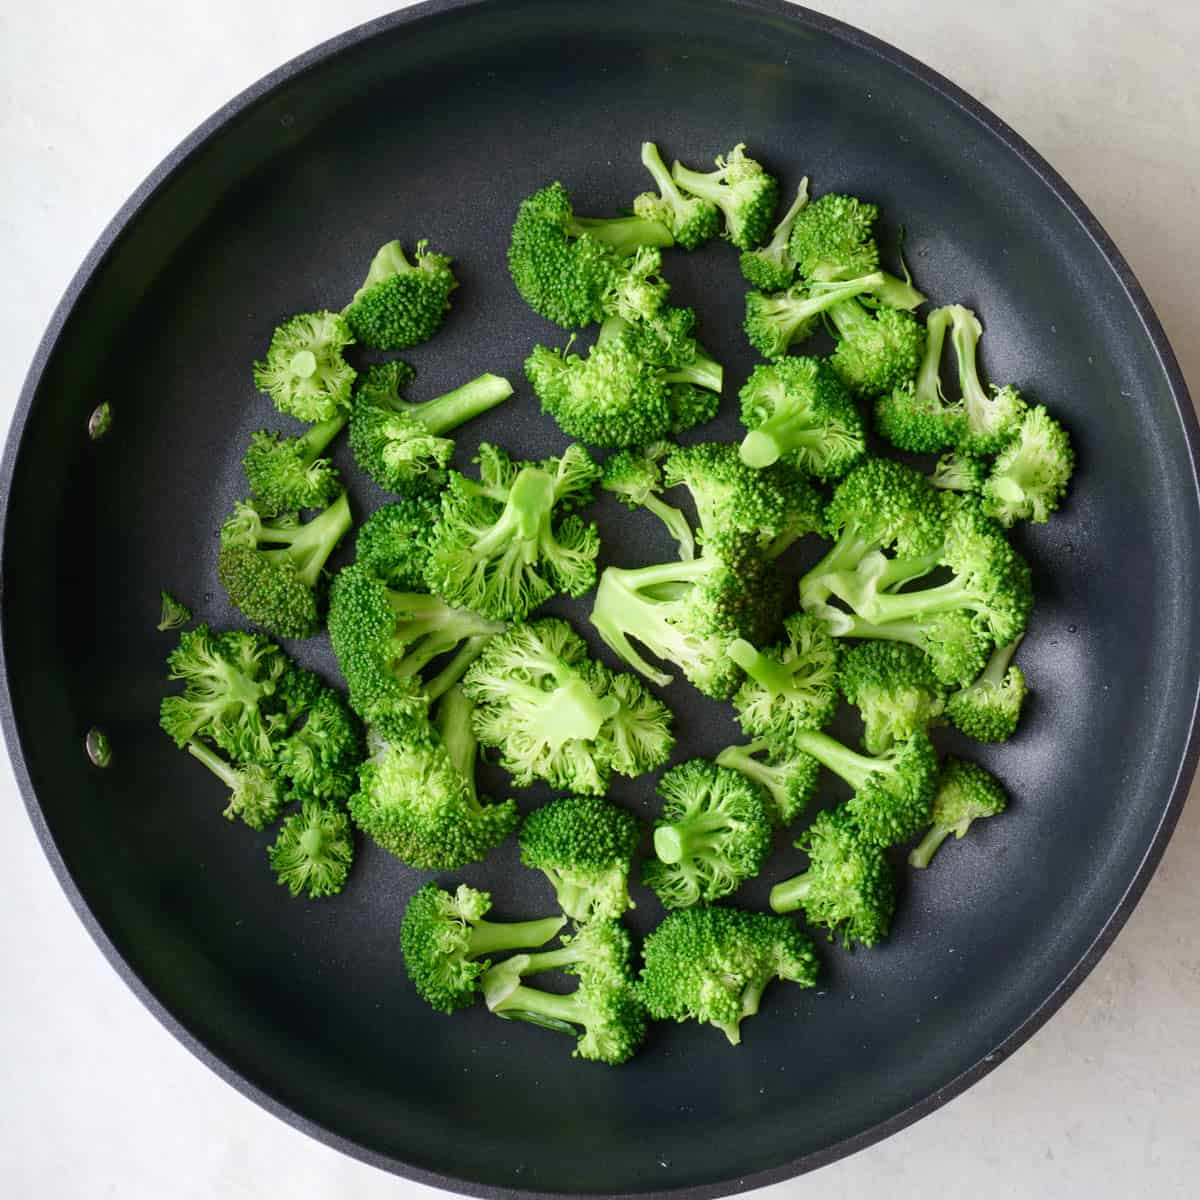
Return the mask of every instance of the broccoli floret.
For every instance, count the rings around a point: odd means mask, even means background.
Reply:
[[[1011,661],[1022,638],[995,649],[982,673],[972,683],[949,696],[946,706],[947,715],[954,726],[969,737],[986,742],[1005,742],[1015,733],[1028,689],[1022,670]]]
[[[362,737],[359,725],[340,694],[327,686],[313,673],[294,668],[281,682],[280,693],[285,703],[289,703],[289,725],[302,718],[303,723],[277,744],[274,765],[277,772],[289,780],[296,795],[344,801],[355,789],[357,770],[362,758]],[[290,696],[297,678],[303,681],[300,695],[294,698]]]
[[[895,904],[894,881],[884,850],[861,834],[852,815],[843,807],[822,812],[795,844],[810,856],[809,870],[772,887],[769,904],[776,913],[789,913],[802,908],[810,923],[825,927],[848,948],[856,943],[870,948],[887,936]]]
[[[1019,520],[1027,520],[1034,524],[1045,523],[1064,497],[1074,466],[1074,454],[1066,430],[1039,405],[1028,410],[1022,418],[1011,440],[1000,451],[981,489],[984,510],[1007,528]]]
[[[946,491],[978,493],[982,489],[987,473],[985,461],[966,450],[954,449],[941,455],[929,477],[930,483],[936,488]]]
[[[670,443],[659,441],[638,450],[623,450],[609,457],[604,464],[600,482],[602,488],[613,493],[621,503],[631,510],[642,507],[657,516],[678,544],[680,558],[686,561],[695,557],[695,540],[690,526],[682,511],[660,499],[660,494],[665,486],[660,463],[673,449]]]
[[[648,192],[637,195],[632,207],[636,216],[661,222],[670,230],[677,245],[689,252],[718,234],[720,223],[720,214],[715,204],[706,200],[684,194],[675,182],[662,159],[657,146],[651,142],[644,142],[641,149],[641,161],[650,173],[658,189],[658,193]]]
[[[519,294],[535,312],[569,330],[602,320],[606,313],[605,300],[619,290],[620,276],[629,268],[623,260],[642,247],[666,247],[674,242],[668,227],[660,221],[645,218],[591,219],[575,217],[569,192],[557,181],[522,201],[514,224],[508,254],[509,269]]]
[[[571,968],[579,974],[580,982],[575,991],[566,995],[545,992],[523,984],[505,964],[486,973],[482,981],[484,997],[490,1011],[503,1018],[528,1022],[576,1037],[575,1057],[616,1065],[628,1061],[644,1041],[647,1029],[646,1013],[634,986],[608,973]]]
[[[429,551],[429,542],[440,515],[441,504],[440,496],[413,496],[379,507],[357,530],[355,563],[377,577],[391,589],[399,591],[423,591]]]
[[[769,242],[757,250],[747,250],[741,254],[739,263],[742,274],[753,286],[767,292],[782,291],[791,285],[795,274],[796,264],[791,254],[790,245],[791,232],[796,218],[808,203],[808,180],[806,176],[801,182],[795,200],[776,226]]]
[[[643,881],[667,908],[680,908],[723,897],[760,872],[770,851],[771,825],[766,800],[760,787],[741,773],[702,759],[694,759],[671,769],[661,777],[657,790],[663,804],[654,828],[654,847],[657,858],[644,864]]]
[[[845,698],[859,709],[864,723],[863,746],[869,754],[880,755],[891,749],[894,743],[905,741],[915,733],[924,732],[940,718],[945,708],[945,689],[934,673],[928,657],[916,647],[904,643],[869,641],[850,648],[841,656],[840,681]]]
[[[352,523],[347,495],[343,491],[337,499],[309,522],[301,523],[294,513],[265,519],[254,505],[240,502],[221,530],[217,574],[232,603],[250,620],[281,637],[304,638],[313,636],[319,628],[317,586],[322,579],[325,563]]]
[[[933,805],[932,826],[922,840],[909,854],[908,861],[912,867],[926,868],[937,850],[950,834],[961,840],[974,820],[1001,814],[1007,806],[1007,795],[995,777],[974,763],[949,756],[942,764],[938,789]]]
[[[733,640],[726,652],[749,676],[736,693],[733,701],[742,730],[750,737],[765,737],[778,744],[790,742],[797,729],[821,729],[830,721],[838,703],[838,647],[822,621],[808,614],[793,614],[784,623],[787,642],[760,650],[744,639]]]
[[[543,871],[554,886],[559,906],[566,916],[586,923],[597,918],[616,918],[633,905],[628,892],[627,879],[640,835],[639,823],[632,813],[598,797],[568,797],[555,800],[533,811],[525,819],[519,834],[521,861],[525,866]]]
[[[1010,385],[1000,388],[993,386],[989,395],[980,378],[976,356],[978,343],[983,331],[980,322],[972,311],[959,304],[949,308],[951,319],[951,340],[957,356],[959,381],[966,418],[960,445],[975,454],[986,455],[998,452],[1014,437],[1027,409],[1017,389]]]
[[[240,767],[231,764],[202,742],[194,738],[186,743],[187,751],[207,767],[229,790],[229,798],[223,814],[230,822],[239,816],[251,829],[262,830],[276,819],[284,806],[292,799],[286,788],[269,769],[253,762]]]
[[[297,437],[284,437],[272,431],[261,430],[254,433],[242,463],[251,491],[266,512],[275,513],[326,507],[336,499],[342,490],[338,473],[330,461],[320,456],[346,423],[347,415],[342,411],[329,420],[312,425],[306,433]]]
[[[952,309],[943,307],[931,312],[926,321],[926,339],[923,357],[915,380],[906,380],[878,399],[875,409],[876,428],[881,435],[899,449],[917,452],[934,452],[956,444],[963,437],[966,427],[966,413],[962,402],[948,403],[944,398],[940,376],[940,366],[946,333],[951,323]]]
[[[348,817],[336,804],[309,798],[305,800],[300,811],[291,815],[285,820],[275,841],[268,850],[270,864],[280,884],[287,887],[293,898],[303,893],[311,899],[338,894],[343,888],[353,860],[354,848],[352,829]]]
[[[278,410],[306,423],[330,421],[349,410],[356,371],[343,358],[343,349],[355,340],[344,318],[336,313],[323,311],[293,316],[274,331],[265,361],[254,363],[254,382],[259,389],[270,395]]]
[[[821,479],[840,478],[864,455],[864,427],[857,408],[825,358],[797,357],[757,366],[740,393],[742,423],[750,430],[740,445],[741,460],[755,468],[767,467],[782,457]]]
[[[702,907],[671,913],[646,937],[639,991],[651,1016],[656,1019],[708,1023],[723,1031],[732,1046],[741,1043],[740,1022],[758,1012],[763,993],[773,978],[813,987],[820,967],[811,942],[789,918],[722,907]]]
[[[562,935],[560,947],[550,950],[514,955],[489,969],[484,988],[498,995],[503,987],[518,985],[521,979],[551,971],[564,970],[581,977],[586,976],[627,984],[636,983],[632,964],[633,944],[630,934],[616,919],[595,918],[577,927],[573,936]]]
[[[827,607],[819,613],[834,636],[884,640],[913,645],[928,655],[935,677],[945,685],[962,685],[975,678],[986,662],[992,643],[987,633],[980,630],[969,611],[957,611],[905,621],[894,621],[887,624],[873,624],[859,617]]]
[[[262,635],[237,631],[216,634],[204,625],[181,633],[178,645],[167,658],[168,678],[184,682],[184,693],[163,699],[159,724],[182,750],[196,736],[208,738],[237,761],[268,764],[273,760],[279,703],[274,697],[280,680],[289,667],[288,659],[276,645]]]
[[[928,823],[936,785],[937,761],[932,744],[923,732],[914,733],[906,741],[897,743],[883,756],[865,756],[852,750],[823,732],[804,730],[795,732],[792,743],[795,749],[810,755],[850,785],[855,794],[845,805],[863,837],[884,847],[909,839]]]
[[[413,378],[413,371],[405,364],[395,361],[370,367],[359,382],[350,419],[350,447],[357,464],[380,488],[403,495],[433,492],[445,484],[445,469],[454,451],[454,440],[441,436],[496,406],[512,395],[512,386],[506,379],[487,373],[439,397],[420,403],[405,402],[400,391]]]
[[[340,571],[332,586],[328,622],[332,646],[349,688],[351,705],[367,723],[381,727],[387,737],[400,737],[410,720],[423,716],[429,703],[444,694],[459,679],[483,649],[489,637],[502,631],[505,625],[453,607],[440,598],[421,592],[394,592],[360,563]],[[447,664],[431,680],[422,680],[421,673],[434,659],[455,652]]]
[[[377,730],[371,732],[373,754],[360,768],[358,790],[347,804],[356,825],[382,848],[416,869],[448,870],[482,860],[518,826],[520,816],[513,800],[493,804],[477,796],[475,777],[477,746],[472,726],[473,706],[458,687],[449,690],[437,707],[435,724],[414,722],[401,738],[385,741]]]
[[[628,260],[623,270],[616,275],[601,301],[601,305],[608,319],[617,319],[632,322],[654,319],[665,306],[671,287],[661,275],[662,255],[657,248],[641,247]]]
[[[448,1014],[473,1004],[480,980],[490,964],[489,956],[504,951],[539,947],[553,938],[566,922],[560,917],[520,922],[494,922],[483,919],[491,907],[491,895],[461,884],[453,894],[430,882],[418,890],[409,901],[401,926],[401,946],[408,975],[420,995],[435,1009]]]
[[[849,196],[829,193],[806,205],[793,223],[789,246],[790,256],[804,277],[814,280],[830,280],[851,278],[879,270],[879,254],[873,231],[878,215],[877,206]]]
[[[404,349],[426,341],[439,330],[450,307],[450,295],[458,285],[451,269],[452,258],[427,251],[427,239],[416,243],[415,262],[409,262],[399,241],[388,242],[378,250],[372,261],[366,278],[344,313],[349,328],[360,342],[375,349],[392,351]]]
[[[670,730],[671,713],[635,680],[628,680],[626,705],[613,689],[614,673],[589,658],[585,641],[562,619],[547,618],[514,628],[490,641],[464,678],[463,688],[478,705],[474,725],[481,744],[497,752],[501,764],[521,787],[542,778],[557,788],[593,795],[603,794],[614,772],[635,776],[656,769],[668,758],[674,743]],[[621,722],[623,744],[617,745],[614,727]]]
[[[725,156],[718,156],[715,161],[716,170],[706,173],[688,169],[677,161],[673,164],[671,174],[676,184],[686,193],[716,206],[724,218],[724,236],[741,250],[752,250],[764,241],[770,229],[778,196],[778,181],[763,169],[762,165],[745,153],[744,143],[739,143]]]
[[[161,590],[161,611],[160,620],[156,627],[158,631],[165,632],[180,628],[192,620],[192,613],[190,609],[165,590]]]
[[[829,362],[843,382],[857,397],[870,398],[881,396],[910,381],[915,375],[922,361],[926,333],[923,324],[908,311],[884,306],[871,311],[855,300],[833,306],[829,313],[839,341]]]
[[[744,745],[731,746],[722,751],[715,760],[718,765],[739,771],[762,787],[769,798],[768,814],[774,826],[789,826],[805,809],[815,793],[819,779],[819,763],[809,755],[762,738]]]
[[[595,584],[599,536],[594,524],[563,512],[588,501],[601,470],[581,445],[570,445],[561,456],[536,463],[514,462],[499,448],[483,443],[479,449],[480,482],[476,483],[453,471],[443,496],[441,518],[432,535],[426,583],[447,601],[495,619],[522,619],[557,591],[579,597]]]

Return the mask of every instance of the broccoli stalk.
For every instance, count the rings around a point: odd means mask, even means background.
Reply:
[[[819,777],[819,763],[811,756],[794,750],[789,746],[781,746],[767,738],[761,738],[746,744],[727,747],[715,759],[717,765],[737,770],[763,788],[770,799],[768,810],[773,825],[784,826],[791,824],[807,806],[816,790]]]
[[[790,241],[792,229],[797,218],[808,202],[808,180],[806,176],[800,183],[795,200],[777,225],[769,242],[758,249],[743,252],[739,261],[740,268],[744,277],[755,287],[770,292],[783,290],[790,285],[794,277],[796,265],[790,251]]]
[[[738,144],[725,156],[717,157],[715,171],[704,173],[687,168],[677,161],[672,166],[671,177],[685,192],[716,206],[723,213],[726,237],[741,250],[752,250],[764,240],[770,228],[778,195],[778,181],[755,160],[746,154],[744,144]]]
[[[705,200],[685,195],[679,188],[663,161],[656,145],[652,142],[644,142],[641,148],[641,161],[651,175],[659,191],[657,196],[652,192],[643,193],[634,199],[634,211],[637,216],[661,221],[670,229],[676,243],[686,250],[693,250],[717,234],[720,214],[714,205]]]
[[[229,788],[230,796],[223,814],[230,821],[239,816],[251,829],[261,830],[276,819],[289,798],[276,778],[262,766],[254,763],[239,767],[232,765],[205,744],[194,738],[187,742],[187,750]]]
[[[607,978],[617,982],[633,983],[632,961],[633,943],[630,934],[617,920],[597,917],[577,927],[574,936],[563,936],[561,946],[555,949],[515,955],[490,968],[484,990],[496,991],[508,981],[516,985],[521,979],[551,971],[564,970],[573,975]]]
[[[972,311],[959,304],[949,308],[951,319],[951,338],[957,357],[959,379],[966,419],[962,445],[976,454],[990,454],[1002,449],[1013,437],[1025,412],[1025,404],[1017,390],[1009,384],[1000,389],[993,386],[991,395],[986,391],[980,378],[976,355],[978,343],[983,331],[979,320]]]
[[[262,430],[253,434],[242,464],[252,492],[271,513],[325,507],[336,499],[341,487],[337,471],[328,460],[320,457],[344,426],[349,413],[340,411],[330,419],[313,424],[305,434],[295,437],[283,437],[271,431]]]
[[[994,816],[1004,811],[1007,805],[1007,797],[999,782],[984,769],[971,762],[948,757],[943,763],[933,807],[933,824],[922,840],[909,854],[908,863],[915,868],[926,868],[941,845],[952,834],[960,840],[975,820]]]
[[[577,237],[586,234],[600,242],[622,258],[633,256],[642,248],[669,247],[675,243],[668,227],[662,222],[638,217],[594,218],[576,216],[566,224],[569,236]]]
[[[304,801],[301,811],[290,816],[283,824],[276,840],[268,850],[270,864],[282,886],[286,886],[293,897],[304,893],[311,899],[338,894],[343,889],[353,859],[354,845],[349,818],[337,805],[310,798]]]

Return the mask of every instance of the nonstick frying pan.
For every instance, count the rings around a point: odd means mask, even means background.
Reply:
[[[1007,127],[945,80],[875,40],[820,16],[771,1],[643,0],[595,5],[515,0],[421,5],[346,34],[288,65],[225,107],[166,160],[116,218],[77,275],[37,352],[3,461],[3,724],[18,779],[51,864],[97,943],[156,1016],[227,1080],[307,1133],[391,1171],[464,1192],[721,1194],[778,1180],[840,1157],[915,1120],[979,1078],[1029,1036],[1093,967],[1140,895],[1174,825],[1193,767],[1200,636],[1190,595],[1200,541],[1195,422],[1181,377],[1152,309],[1116,249],[1066,184]],[[411,355],[424,396],[488,369],[516,379],[531,344],[563,339],[516,299],[503,256],[515,202],[547,179],[563,178],[589,212],[613,212],[645,185],[636,150],[644,137],[699,163],[744,138],[785,180],[867,196],[907,229],[906,254],[927,294],[982,313],[987,373],[1043,400],[1070,426],[1081,461],[1069,505],[1050,525],[1017,534],[1035,572],[1039,602],[1021,657],[1035,695],[1017,739],[973,755],[1003,778],[1015,799],[1010,813],[943,850],[931,871],[907,874],[891,941],[866,954],[826,947],[819,989],[773,988],[738,1049],[698,1026],[659,1026],[641,1057],[617,1071],[570,1059],[567,1040],[474,1011],[449,1019],[430,1012],[406,984],[396,942],[399,912],[422,877],[364,845],[347,891],[333,902],[293,902],[265,870],[263,837],[223,822],[218,787],[156,729],[169,636],[155,632],[159,588],[168,587],[215,625],[240,624],[214,583],[215,531],[243,486],[237,461],[251,429],[285,425],[251,386],[248,367],[285,314],[345,302],[380,241],[425,236],[457,256],[463,285],[446,331]],[[735,385],[754,363],[739,329],[743,286],[727,246],[669,258],[676,297],[699,308],[705,338]],[[463,437],[463,462],[478,436],[537,457],[565,444],[525,392]],[[518,866],[512,846],[457,877],[493,889],[502,916],[534,915],[552,903],[545,881]],[[679,758],[713,752],[736,735],[728,712],[678,683],[663,693],[680,719]],[[606,560],[632,564],[668,552],[649,523],[600,504]],[[743,897],[758,906],[770,881],[801,868],[803,857],[782,843],[769,874]],[[97,770],[82,751],[92,725],[111,737],[113,764]],[[323,638],[288,648],[332,679],[336,671]],[[116,416],[107,438],[87,437],[88,414],[105,398]],[[642,779],[615,792],[640,813],[653,812],[651,784]],[[359,515],[381,501],[345,461]],[[737,428],[733,400],[706,436],[731,437]],[[638,930],[658,919],[654,900],[639,890]],[[585,628],[587,603],[551,606]]]

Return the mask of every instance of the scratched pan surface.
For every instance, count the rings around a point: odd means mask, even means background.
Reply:
[[[1200,637],[1189,594],[1200,544],[1193,417],[1179,372],[1151,308],[1111,243],[1061,179],[1006,127],[940,77],[869,37],[784,4],[662,0],[584,6],[516,0],[509,3],[423,5],[351,33],[292,63],[233,102],[179,148],[120,213],[72,285],[35,359],[4,462],[3,620],[6,736],[21,785],[52,866],[99,945],[156,1016],[224,1078],[302,1130],[386,1169],[463,1192],[718,1193],[775,1181],[851,1152],[925,1114],[987,1072],[1042,1023],[1097,960],[1141,893],[1177,817],[1191,770]],[[1017,534],[1034,567],[1040,601],[1022,655],[1035,697],[1013,743],[977,755],[1011,787],[1012,812],[945,850],[930,872],[906,873],[892,940],[869,954],[826,949],[820,989],[773,988],[739,1050],[698,1026],[659,1026],[642,1056],[618,1071],[572,1060],[565,1038],[472,1011],[452,1020],[430,1012],[406,984],[397,947],[397,918],[421,876],[365,845],[346,892],[334,902],[294,902],[271,879],[261,836],[221,820],[218,787],[155,726],[168,636],[154,632],[159,587],[167,586],[217,626],[237,622],[214,583],[215,530],[242,487],[237,461],[251,429],[280,422],[250,384],[249,365],[286,313],[344,303],[380,241],[425,236],[457,256],[462,284],[446,330],[411,356],[424,397],[488,369],[517,379],[532,343],[563,338],[518,301],[504,268],[507,233],[516,201],[547,179],[562,178],[592,213],[613,212],[645,185],[636,150],[645,137],[699,163],[745,138],[792,188],[806,172],[818,190],[853,190],[908,227],[907,250],[920,284],[934,299],[964,301],[983,314],[987,372],[1044,400],[1071,428],[1081,460],[1069,506],[1049,526]],[[735,434],[734,392],[753,362],[739,330],[742,286],[728,246],[668,258],[677,297],[698,307],[705,337],[732,381],[716,435]],[[522,384],[516,398],[469,433],[537,457],[564,445]],[[548,910],[549,886],[519,867],[511,844],[461,877],[492,888],[503,916]],[[679,683],[663,692],[679,717],[679,757],[715,751],[735,733],[727,712]],[[650,523],[598,504],[607,560],[634,564],[668,552]],[[80,747],[92,723],[109,732],[116,754],[107,772],[90,767]],[[85,420],[99,399],[112,400],[117,418],[107,440],[89,443]],[[748,903],[804,860],[784,843]],[[650,780],[614,790],[639,813],[654,811]],[[306,663],[335,672],[324,638],[292,648]],[[382,499],[350,473],[359,515]],[[658,919],[654,899],[639,891],[638,930]],[[587,603],[551,605],[585,626]]]

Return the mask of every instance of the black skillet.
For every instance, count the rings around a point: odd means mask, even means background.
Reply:
[[[294,61],[235,100],[183,143],[119,213],[73,282],[34,360],[4,455],[3,629],[5,734],[29,811],[57,876],[103,951],[157,1017],[228,1081],[303,1131],[388,1170],[464,1192],[719,1194],[777,1181],[847,1154],[924,1115],[983,1075],[1035,1031],[1092,968],[1142,892],[1176,820],[1192,770],[1200,638],[1191,591],[1200,543],[1195,421],[1177,365],[1142,290],[1094,218],[1046,163],[996,118],[928,68],[837,22],[773,1],[512,2],[423,4],[351,32]],[[1012,812],[943,850],[931,871],[908,874],[892,940],[868,954],[827,948],[820,990],[774,989],[737,1050],[710,1029],[663,1025],[641,1057],[618,1071],[572,1060],[566,1038],[470,1012],[452,1020],[430,1012],[406,985],[397,948],[397,916],[419,876],[366,846],[342,898],[306,905],[273,884],[260,837],[221,820],[219,788],[155,727],[168,636],[154,631],[160,587],[169,587],[216,625],[236,622],[214,580],[215,530],[242,486],[237,461],[251,429],[280,422],[250,384],[249,365],[286,313],[345,302],[378,242],[425,236],[460,259],[462,286],[447,330],[413,355],[424,397],[488,369],[517,378],[530,345],[562,336],[517,301],[503,265],[507,231],[517,199],[548,179],[563,178],[592,213],[614,212],[645,184],[636,149],[645,137],[701,164],[743,138],[792,186],[807,172],[818,190],[853,190],[907,225],[909,262],[932,298],[965,302],[983,314],[987,373],[1028,389],[1070,425],[1081,461],[1070,503],[1050,525],[1018,535],[1035,568],[1040,603],[1021,656],[1036,697],[1017,739],[978,756],[1011,787]],[[736,386],[753,361],[738,327],[742,292],[732,251],[719,246],[671,258],[667,272]],[[564,444],[526,392],[471,431],[531,457]],[[502,914],[533,915],[552,903],[541,878],[519,869],[511,846],[462,877],[494,888]],[[728,712],[678,683],[664,693],[680,717],[682,755],[714,751],[734,735]],[[666,551],[648,524],[599,506],[610,558],[633,563]],[[83,754],[84,733],[95,723],[112,738],[113,765],[98,771]],[[90,442],[87,416],[105,398],[116,415],[107,439]],[[303,660],[333,673],[324,639],[296,647]],[[652,811],[648,781],[618,790],[639,811]],[[784,845],[770,866],[776,879],[804,861]],[[381,499],[356,479],[352,494],[360,514]],[[639,929],[656,920],[655,902],[640,893]],[[715,433],[736,430],[732,399]],[[587,605],[558,606],[583,623]]]

